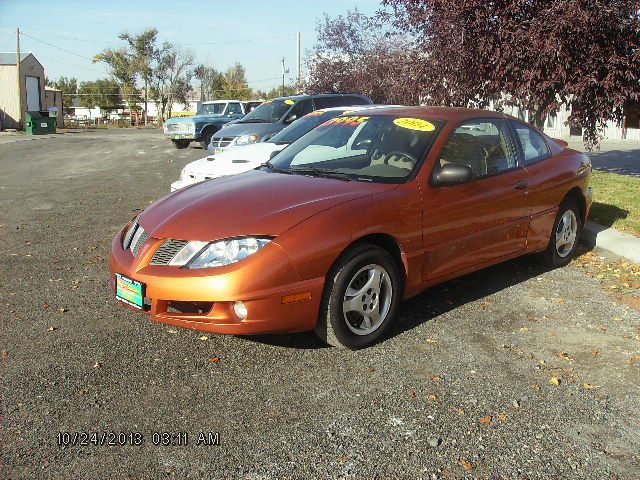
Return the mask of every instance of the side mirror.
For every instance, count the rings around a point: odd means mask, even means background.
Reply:
[[[449,163],[433,170],[431,177],[431,186],[440,187],[454,185],[464,183],[471,181],[473,174],[471,167],[467,165]]]
[[[272,151],[270,155],[270,160],[276,156],[280,151],[281,150],[274,150],[276,151]]]
[[[291,114],[287,116],[284,121],[285,124],[289,124],[296,120],[297,119],[297,115],[295,114]]]

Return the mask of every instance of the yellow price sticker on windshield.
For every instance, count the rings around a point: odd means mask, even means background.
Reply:
[[[427,132],[435,130],[435,126],[431,123],[425,120],[414,118],[398,118],[394,120],[394,124],[403,128],[419,131],[427,131]]]
[[[292,100],[288,99],[283,102],[288,105],[293,105],[295,102]]]

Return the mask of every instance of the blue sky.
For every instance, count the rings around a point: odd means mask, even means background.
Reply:
[[[284,55],[292,80],[296,71],[296,31],[301,33],[303,64],[305,51],[315,44],[315,25],[325,12],[332,17],[355,7],[365,13],[372,13],[379,8],[379,0],[287,0],[255,1],[129,0],[96,1],[92,0],[0,0],[0,51],[16,51],[16,27],[26,34],[21,37],[21,50],[32,52],[44,66],[46,76],[55,79],[61,76],[76,77],[80,80],[91,80],[108,76],[102,66],[91,63],[90,58],[104,47],[122,45],[116,36],[125,31],[135,33],[150,27],[157,27],[161,41],[166,40],[193,51],[198,63],[203,62],[222,71],[237,60],[246,67],[250,87],[266,90],[281,83],[281,59]],[[218,43],[211,45],[184,45],[205,42]]]

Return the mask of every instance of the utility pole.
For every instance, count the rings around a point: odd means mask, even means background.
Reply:
[[[20,32],[18,27],[17,29],[17,61],[16,59],[17,65],[17,69],[18,91],[18,120],[17,118],[18,126],[19,131],[22,125],[22,113],[21,90],[21,85],[20,56]]]
[[[282,85],[281,96],[283,96],[285,95],[284,90],[285,92],[285,59],[283,56],[282,61]]]
[[[301,82],[301,36],[299,31],[297,34],[297,79],[298,89],[300,88]]]

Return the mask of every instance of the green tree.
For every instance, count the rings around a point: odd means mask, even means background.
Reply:
[[[78,91],[78,84],[77,79],[73,77],[69,78],[62,76],[57,80],[52,80],[47,77],[45,83],[47,86],[61,90],[63,98],[63,110],[67,113],[71,113],[70,107],[77,95]]]
[[[120,85],[114,79],[101,79],[94,81],[81,82],[79,91],[80,103],[83,107],[90,108],[98,107],[104,110],[112,110],[120,108],[122,103],[122,97],[120,91]]]
[[[159,113],[160,119],[170,116],[173,103],[181,102],[186,105],[191,88],[190,82],[193,72],[191,68],[194,62],[194,57],[193,53],[178,48],[167,42],[158,50],[157,61],[157,65],[153,72],[151,93],[157,104]]]
[[[134,77],[139,76],[143,83],[144,101],[144,113],[148,111],[147,106],[149,91],[149,87],[153,80],[154,69],[154,65],[160,52],[156,46],[157,35],[158,33],[157,29],[151,28],[137,35],[132,35],[125,32],[118,37],[129,44],[128,55],[129,65],[132,70]],[[145,124],[149,123],[145,113]]]
[[[282,95],[282,86],[278,87],[275,87],[268,91],[258,90],[254,91],[253,98],[266,100],[281,97]],[[298,93],[298,89],[294,86],[286,85],[284,89],[284,96],[289,96],[294,95]]]
[[[223,83],[223,78],[222,74],[212,67],[200,64],[194,69],[193,73],[194,77],[200,81],[200,97],[201,101],[205,101],[217,98],[222,94],[224,86]]]
[[[252,91],[247,82],[246,77],[246,69],[238,62],[229,67],[223,76],[223,91],[220,98],[229,99],[237,99],[241,100],[250,99],[252,96]]]
[[[99,62],[106,63],[113,81],[117,83],[121,97],[123,98],[130,111],[135,108],[140,99],[138,91],[136,87],[136,66],[132,60],[130,53],[125,47],[116,49],[107,48],[94,56],[94,63]]]

